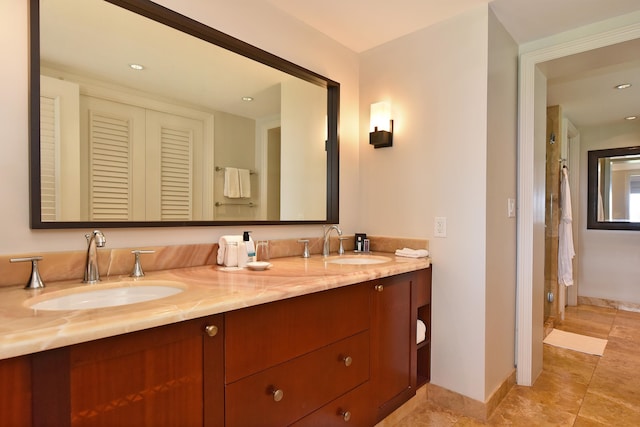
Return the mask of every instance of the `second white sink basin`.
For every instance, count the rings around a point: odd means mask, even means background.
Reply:
[[[45,296],[32,298],[25,303],[31,309],[54,311],[69,310],[78,310],[120,306],[160,299],[180,293],[184,291],[184,286],[178,282],[155,280],[154,281],[136,282],[127,281],[108,284],[99,288],[94,285],[89,285],[68,291],[61,291]]]
[[[356,255],[352,256],[346,255],[341,256],[333,257],[327,259],[326,262],[336,264],[361,265],[379,264],[384,263],[391,261],[391,258],[384,256],[362,255]]]

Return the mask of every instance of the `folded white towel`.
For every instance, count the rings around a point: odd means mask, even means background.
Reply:
[[[219,246],[217,256],[217,264],[222,265],[237,265],[237,249],[235,256],[235,264],[233,263],[233,259],[229,260],[226,252],[228,243],[233,242],[238,243],[242,242],[242,235],[226,235],[220,237],[219,242]]]
[[[240,198],[241,196],[240,183],[238,169],[229,167],[225,168],[224,181],[224,187],[223,196],[230,198]]]
[[[426,338],[426,326],[424,322],[418,318],[417,323],[417,330],[416,343],[418,344],[425,340]]]
[[[238,169],[239,179],[240,198],[251,198],[250,170],[247,169]]]
[[[418,249],[402,248],[404,249],[399,249],[395,251],[395,255],[398,256],[416,258],[428,257],[429,256],[429,252],[425,249]]]

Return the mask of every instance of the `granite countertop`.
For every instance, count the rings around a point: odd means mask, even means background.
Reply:
[[[390,261],[378,264],[356,265],[330,263],[320,255],[314,255],[310,258],[290,257],[273,259],[271,268],[263,271],[253,271],[245,269],[228,271],[218,266],[205,266],[168,270],[149,273],[144,278],[136,279],[126,276],[103,277],[98,285],[88,285],[75,281],[49,282],[44,290],[32,291],[14,287],[0,289],[0,359],[23,355],[177,322],[230,311],[252,306],[426,268],[430,266],[429,258],[402,258],[389,253],[373,253],[374,255],[390,257]],[[91,287],[95,289],[112,286],[117,282],[134,285],[151,284],[154,280],[171,281],[184,288],[183,292],[162,299],[120,306],[80,310],[54,311],[35,310],[28,307],[31,302],[47,299],[52,293],[81,291]]]

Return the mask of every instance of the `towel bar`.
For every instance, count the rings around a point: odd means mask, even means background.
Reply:
[[[225,167],[215,166],[215,171],[223,171],[227,168]],[[257,173],[252,170],[250,170],[250,174],[253,175]]]
[[[254,203],[253,202],[243,203],[231,203],[219,202],[215,202],[215,206],[217,207],[226,205],[231,206],[240,206],[255,207],[258,205]]]

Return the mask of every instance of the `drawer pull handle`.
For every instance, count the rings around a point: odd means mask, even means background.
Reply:
[[[374,289],[378,292],[382,292],[384,288],[385,287],[381,284],[378,284],[377,286],[376,284]]]
[[[213,337],[217,335],[218,331],[218,327],[214,325],[209,325],[205,327],[205,332],[206,332],[208,336]]]
[[[271,393],[275,402],[277,402],[281,401],[284,395],[284,392],[280,389],[278,389],[274,387],[271,388]]]
[[[352,357],[348,356],[344,356],[342,359],[344,363],[345,366],[348,367],[352,364],[353,360]]]
[[[352,412],[348,411],[339,410],[338,414],[345,422],[349,422],[351,418],[351,413]]]

